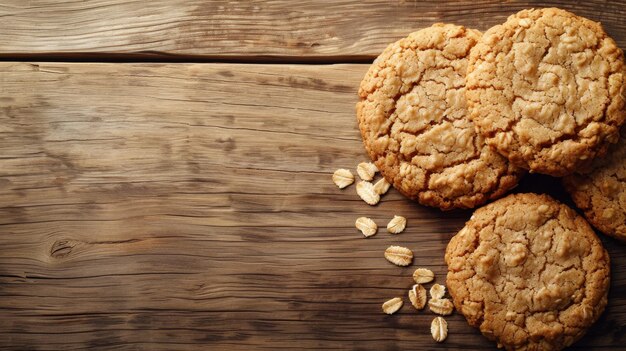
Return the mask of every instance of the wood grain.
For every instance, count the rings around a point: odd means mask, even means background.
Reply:
[[[469,216],[469,212],[439,212],[408,201],[392,189],[376,208],[359,201],[353,186],[340,191],[331,182],[330,173],[340,167],[354,168],[365,156],[354,120],[355,91],[367,65],[97,64],[0,63],[0,307],[0,348],[4,350],[75,350],[79,349],[130,350],[208,349],[212,350],[289,349],[496,349],[457,314],[448,317],[450,333],[446,343],[437,346],[429,336],[430,312],[416,313],[408,302],[396,316],[383,315],[380,304],[393,296],[406,296],[415,267],[432,268],[441,284],[444,280],[443,250],[447,242]],[[610,349],[626,343],[626,257],[622,245],[610,239],[604,239],[612,258],[613,276],[609,306],[603,317],[575,349]],[[353,227],[357,216],[370,216],[382,227],[396,214],[408,217],[407,231],[395,237],[382,231],[367,240]],[[415,251],[415,263],[407,268],[392,267],[383,257],[384,248],[393,244],[405,245]],[[530,177],[520,189],[549,189],[563,197],[555,180]]]
[[[502,22],[510,15],[524,8],[554,6],[561,7],[603,23],[608,33],[614,37],[620,47],[626,48],[626,1],[497,1],[492,0],[458,1],[317,0],[313,1],[267,0],[245,1],[214,0],[153,0],[148,4],[141,0],[91,0],[87,1],[65,0],[4,0],[0,6],[0,57],[17,59],[32,58],[60,60],[73,59],[110,60],[115,59],[150,60],[236,60],[240,61],[365,62],[376,56],[390,43],[418,29],[440,21],[456,23],[483,30]]]

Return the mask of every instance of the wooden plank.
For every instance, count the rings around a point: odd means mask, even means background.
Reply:
[[[357,86],[368,65],[336,65],[306,66],[207,64],[52,64],[0,63],[0,307],[0,348],[4,350],[143,349],[155,350],[178,349],[228,350],[271,349],[475,349],[496,348],[456,314],[448,318],[451,334],[443,345],[435,345],[429,334],[430,312],[416,313],[408,304],[395,316],[382,315],[379,305],[388,298],[407,295],[414,267],[430,267],[443,283],[446,269],[443,258],[444,246],[471,213],[464,211],[443,213],[408,201],[392,189],[379,206],[370,207],[358,199],[353,186],[340,192],[332,183],[329,175],[338,167],[354,168],[365,156],[354,118]],[[607,312],[575,349],[606,349],[626,343],[626,256],[621,245],[610,239],[604,239],[614,264],[611,296]],[[407,232],[394,237],[382,231],[366,240],[353,227],[356,217],[369,216],[382,226],[396,213],[408,217]],[[393,267],[381,255],[390,244],[406,245],[415,251],[415,264],[408,268]],[[546,177],[528,179],[520,188],[559,189]]]
[[[456,23],[483,30],[502,22],[510,15],[524,8],[558,6],[601,22],[622,48],[626,48],[626,1],[589,0],[585,1],[510,1],[504,2],[492,0],[456,1],[319,0],[302,2],[286,0],[231,1],[227,0],[206,1],[154,0],[148,4],[141,0],[94,0],[86,1],[64,0],[4,0],[0,6],[0,57],[11,58],[82,59],[89,58],[95,60],[109,59],[220,60],[224,59],[254,61],[262,60],[348,62],[364,62],[376,56],[390,43],[413,31],[439,21]]]

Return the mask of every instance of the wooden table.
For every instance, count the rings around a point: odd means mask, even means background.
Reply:
[[[431,312],[416,313],[407,303],[396,316],[382,315],[380,304],[393,296],[406,296],[415,267],[431,268],[443,284],[446,270],[443,258],[444,246],[470,215],[469,211],[442,212],[412,203],[392,189],[376,208],[359,201],[353,186],[340,192],[329,177],[337,167],[353,168],[366,158],[357,129],[354,111],[357,87],[369,64],[386,45],[408,33],[438,21],[453,22],[485,30],[520,9],[549,5],[543,2],[447,1],[251,1],[3,0],[0,5],[0,102],[0,350],[160,350],[183,349],[214,350],[286,349],[424,350],[496,348],[456,314],[448,318],[451,334],[441,346],[430,340]],[[626,247],[614,240],[603,238],[612,260],[612,281],[609,304],[602,318],[573,349],[616,349],[626,345]],[[552,2],[602,23],[622,48],[626,48],[626,1]],[[398,237],[381,232],[367,241],[354,228],[355,217],[370,216],[382,225],[395,214],[408,217],[408,229]],[[381,255],[391,243],[412,248],[417,256],[412,267],[400,268],[388,264]],[[569,202],[556,179],[531,175],[517,190],[547,192]]]

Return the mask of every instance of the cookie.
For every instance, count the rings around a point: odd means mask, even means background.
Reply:
[[[583,173],[579,173],[563,178],[563,184],[576,204],[583,212],[590,223],[604,233],[626,242],[626,127],[623,126],[620,141],[610,149],[606,157],[594,160],[590,168]]]
[[[591,162],[594,157],[604,155],[609,144],[617,142],[620,126],[625,120],[624,99],[626,86],[623,53],[605,32],[600,24],[556,8],[522,10],[509,18],[504,24],[495,26],[485,32],[478,44],[471,50],[467,74],[466,93],[469,113],[487,142],[513,163],[534,172],[557,176],[567,175]]]
[[[478,209],[460,232],[453,237],[447,246],[445,259],[448,266],[447,287],[457,310],[463,314],[470,325],[479,328],[483,335],[509,350],[519,349],[530,350],[559,350],[572,344],[582,336],[591,324],[597,320],[606,306],[610,275],[609,257],[590,225],[573,210],[548,196],[528,193],[511,195]]]
[[[466,115],[465,90],[465,75],[469,51],[477,42],[481,35],[478,31],[450,24],[436,24],[412,34],[390,45],[374,62],[361,83],[359,90],[360,100],[356,107],[359,126],[366,150],[385,178],[403,194],[425,205],[437,207],[445,210],[455,208],[472,208],[489,200],[499,197],[516,185],[522,173],[521,169],[513,166],[503,157],[488,147]]]

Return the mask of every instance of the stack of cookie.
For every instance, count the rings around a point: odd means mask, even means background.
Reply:
[[[626,135],[620,140],[620,129],[625,119],[626,74],[623,53],[598,23],[559,9],[523,10],[483,33],[452,24],[436,24],[391,44],[376,60],[361,83],[357,108],[359,126],[367,152],[383,175],[401,193],[424,204],[446,210],[457,208],[474,208],[501,197],[514,187],[526,171],[561,177],[576,204],[594,226],[607,234],[626,241]],[[558,350],[575,342],[604,310],[609,283],[609,257],[589,224],[573,210],[545,195],[519,194],[511,195],[478,209],[463,229],[451,240],[446,252],[449,290],[457,309],[486,336],[508,349],[533,349]]]

